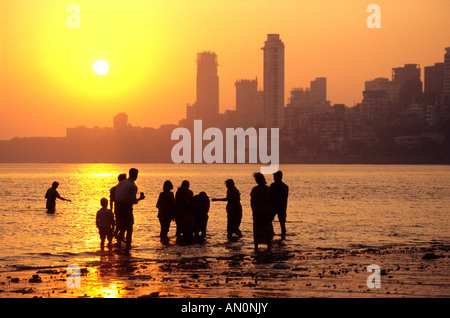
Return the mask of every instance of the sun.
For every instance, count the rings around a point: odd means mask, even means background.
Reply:
[[[93,68],[94,72],[98,75],[102,76],[108,73],[109,69],[109,66],[107,62],[103,60],[99,60],[94,63]]]

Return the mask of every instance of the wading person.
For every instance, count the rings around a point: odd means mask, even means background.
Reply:
[[[263,174],[255,172],[254,177],[257,184],[252,190],[250,195],[251,197],[251,205],[253,216],[253,230],[255,251],[258,251],[258,244],[263,243],[267,244],[267,249],[270,250],[273,233],[270,200],[270,190],[266,183],[266,181]]]
[[[287,204],[288,200],[289,188],[282,180],[283,175],[281,171],[278,171],[273,174],[274,182],[270,186],[271,207],[272,211],[272,222],[277,214],[280,225],[281,229],[281,238],[284,239],[286,235],[286,225],[285,227],[286,219]]]
[[[112,212],[108,207],[108,201],[106,198],[102,198],[100,201],[102,208],[97,211],[96,218],[96,225],[99,231],[100,241],[101,241],[100,246],[102,252],[104,248],[105,238],[108,242],[107,248],[111,248],[113,234],[114,226],[114,216]]]
[[[47,212],[47,213],[52,214],[56,213],[55,212],[56,206],[56,200],[57,198],[64,201],[68,201],[71,202],[71,200],[61,197],[57,190],[59,183],[55,181],[52,183],[52,187],[48,189],[45,195],[45,197],[47,200],[46,204]]]
[[[115,194],[117,186],[117,185],[110,189],[110,208],[113,212],[115,216],[115,220],[116,226],[113,235],[113,237],[117,237],[117,235],[119,230],[119,226],[121,219],[119,214],[118,216],[117,210],[115,204]],[[119,183],[122,181],[126,180],[126,175],[125,173],[118,175],[118,181]]]
[[[189,211],[192,198],[193,198],[193,192],[189,188],[190,184],[188,180],[184,180],[181,185],[177,190],[175,197],[176,214],[175,219],[177,228],[176,229],[176,236],[181,237],[185,231],[185,219],[190,217]]]
[[[175,200],[173,192],[171,191],[173,188],[172,182],[168,180],[164,182],[163,191],[159,195],[156,206],[158,210],[158,214],[157,216],[159,220],[161,228],[160,234],[160,238],[162,242],[168,241],[168,234],[170,226],[171,221],[175,218]]]
[[[210,207],[210,200],[206,193],[202,191],[197,195],[194,196],[192,200],[192,208],[194,215],[194,233],[195,237],[199,237],[204,238],[206,237],[206,231],[208,218],[208,214]],[[199,235],[201,231],[201,236]]]
[[[128,252],[131,248],[132,236],[134,222],[133,209],[133,205],[137,204],[141,200],[145,199],[145,195],[142,191],[139,198],[136,197],[138,189],[135,183],[138,176],[138,170],[132,167],[129,171],[129,178],[125,180],[120,182],[117,186],[115,194],[115,198],[116,212],[120,215],[119,232],[117,236],[117,246],[120,247],[123,240],[126,232],[126,249]]]
[[[224,182],[227,188],[227,194],[225,198],[213,198],[212,201],[226,201],[227,203],[226,207],[227,217],[227,238],[231,241],[233,234],[235,234],[239,237],[242,237],[242,234],[239,228],[242,218],[242,207],[240,201],[240,193],[235,185],[234,180],[229,179]]]

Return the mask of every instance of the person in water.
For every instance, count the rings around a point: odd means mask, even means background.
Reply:
[[[55,181],[52,183],[52,187],[48,189],[45,195],[45,197],[47,200],[46,204],[47,212],[47,213],[52,214],[56,213],[55,212],[56,202],[56,198],[61,199],[59,200],[67,201],[71,202],[71,200],[61,197],[57,190],[59,183]]]
[[[126,232],[126,249],[128,252],[131,248],[133,227],[134,223],[133,209],[133,205],[137,204],[140,201],[145,199],[145,195],[141,191],[139,199],[137,196],[138,189],[135,183],[138,177],[138,170],[132,167],[129,171],[129,178],[120,182],[117,186],[115,194],[116,213],[121,217],[119,232],[117,236],[117,246],[120,247],[123,240]]]
[[[258,244],[263,243],[267,244],[267,249],[270,250],[273,233],[271,210],[271,205],[270,190],[266,183],[266,181],[263,174],[255,172],[254,177],[257,184],[252,190],[250,195],[251,197],[251,207],[253,214],[253,225],[254,243],[255,251],[258,251]]]
[[[113,237],[117,237],[119,230],[121,227],[121,223],[122,219],[120,214],[117,208],[116,209],[115,199],[115,195],[116,189],[118,184],[116,185],[110,189],[110,208],[115,216],[115,229],[113,233]],[[123,173],[118,176],[118,181],[119,183],[127,179],[126,173]]]
[[[242,218],[242,207],[240,201],[240,194],[238,190],[235,185],[234,180],[229,179],[224,182],[227,188],[227,196],[224,198],[213,198],[212,201],[226,201],[227,203],[226,207],[227,217],[227,238],[231,241],[233,234],[235,234],[239,237],[242,237],[242,234],[239,228]]]
[[[208,213],[210,208],[210,200],[206,193],[207,192],[203,192],[203,191],[193,197],[192,202],[192,208],[194,215],[194,237],[201,237],[203,240],[206,236],[206,233],[208,217]],[[201,236],[199,235],[201,231]]]
[[[288,200],[289,188],[282,180],[283,175],[281,171],[278,171],[273,174],[274,182],[270,186],[271,205],[272,213],[272,222],[277,214],[281,229],[281,236],[283,240],[286,235],[286,225],[285,227],[286,219],[287,204]]]
[[[104,249],[105,238],[109,241],[107,247],[110,248],[112,247],[112,242],[114,226],[115,225],[114,220],[114,216],[112,212],[108,207],[108,201],[106,198],[102,198],[100,201],[102,208],[97,211],[96,218],[96,225],[98,229],[101,242],[100,246],[102,252]]]
[[[161,228],[160,237],[161,241],[168,241],[168,233],[170,228],[170,224],[173,219],[174,221],[175,215],[175,199],[172,191],[173,187],[172,181],[166,180],[163,186],[163,191],[159,195],[156,206],[158,210],[158,214],[157,216],[159,220]]]
[[[189,222],[191,216],[190,212],[191,206],[191,201],[193,197],[193,192],[189,188],[190,184],[188,180],[184,180],[181,185],[177,190],[175,197],[175,202],[176,214],[175,219],[177,228],[176,231],[176,236],[181,237],[185,232],[189,232],[190,229],[186,229],[186,227],[189,227],[189,223],[185,224],[186,218]]]

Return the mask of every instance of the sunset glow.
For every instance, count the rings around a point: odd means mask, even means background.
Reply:
[[[132,124],[156,128],[163,124],[175,124],[184,117],[186,104],[195,102],[196,53],[205,50],[215,51],[219,58],[220,112],[235,108],[235,81],[244,78],[257,78],[262,86],[262,45],[268,33],[279,33],[286,46],[286,101],[292,88],[308,86],[310,80],[322,76],[328,77],[328,99],[333,103],[345,103],[348,107],[361,100],[364,81],[380,77],[390,77],[392,68],[408,63],[417,63],[423,67],[441,61],[448,42],[448,0],[434,0],[428,3],[425,11],[421,0],[377,1],[381,9],[382,28],[370,30],[366,25],[368,1],[353,0],[343,3],[330,0],[316,1],[274,1],[270,0],[226,1],[207,0],[195,1],[176,0],[170,1],[115,1],[114,5],[107,1],[76,1],[81,10],[81,28],[69,28],[65,22],[71,14],[66,11],[70,2],[57,0],[43,2],[15,1],[1,1],[1,67],[2,107],[0,115],[0,139],[33,136],[65,136],[65,128],[79,125],[96,126],[111,126],[112,117],[119,112],[126,111]],[[110,69],[115,69],[106,76],[98,76],[91,70],[97,56],[107,56]]]

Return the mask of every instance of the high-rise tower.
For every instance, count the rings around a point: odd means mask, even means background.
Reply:
[[[444,89],[443,87],[444,93],[444,95],[449,101],[450,97],[450,47],[447,47],[446,49],[446,53],[444,56]]]
[[[204,126],[214,126],[215,123],[219,114],[219,79],[217,69],[218,66],[216,53],[212,52],[202,52],[197,54],[197,84],[196,103],[195,103],[197,119],[202,119]]]
[[[422,99],[422,91],[421,70],[419,64],[405,64],[405,67],[392,68],[392,80],[391,89],[392,87],[391,95],[394,102],[398,108],[397,110],[401,113],[410,105],[420,103]]]
[[[444,63],[435,63],[434,66],[426,66],[424,69],[424,95],[426,103],[434,103],[435,100],[441,96],[443,92],[444,76]]]
[[[258,86],[257,79],[253,80],[248,80],[242,79],[235,82],[236,92],[236,111],[238,119],[238,124],[244,126],[254,126],[261,125],[265,119],[262,117],[262,113],[259,108],[258,97]]]
[[[264,100],[265,120],[267,127],[274,128],[282,128],[284,124],[284,54],[285,48],[284,44],[280,39],[279,34],[268,34],[263,48],[264,54],[264,81],[263,85],[264,95]]]

